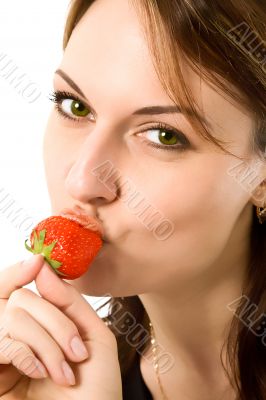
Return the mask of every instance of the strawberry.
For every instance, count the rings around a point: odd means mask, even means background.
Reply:
[[[30,237],[31,247],[27,244],[25,239],[25,248],[34,254],[42,254],[47,262],[60,277],[71,280],[79,277],[87,271],[92,261],[99,251],[103,243],[99,233],[84,227],[84,225],[74,220],[58,215],[60,216],[52,216],[38,223],[31,233]]]

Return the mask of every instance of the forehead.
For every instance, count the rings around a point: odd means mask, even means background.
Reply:
[[[91,6],[73,31],[67,46],[60,66],[81,88],[96,108],[100,109],[106,116],[122,109],[125,114],[131,114],[135,109],[147,106],[173,104],[163,87],[156,73],[144,34],[142,24],[133,5],[130,0],[97,0]],[[244,131],[251,126],[250,118],[238,107],[199,78],[183,60],[181,60],[185,82],[189,86],[197,104],[210,122],[217,128],[215,132],[211,132],[217,137],[227,138],[225,133],[229,132],[229,139],[234,139],[230,131],[235,118],[238,122],[238,132],[233,132],[235,137],[244,127]],[[243,140],[243,136],[238,140]]]
[[[76,27],[71,36],[64,55],[63,65],[72,71],[78,70],[79,80],[84,82],[89,81],[91,85],[94,81],[99,91],[102,81],[105,88],[107,81],[111,85],[116,87],[117,91],[128,90],[130,83],[136,90],[135,84],[141,81],[145,80],[147,85],[151,84],[151,89],[158,80],[154,70],[145,39],[141,31],[141,26],[133,6],[126,0],[98,0],[91,6]]]

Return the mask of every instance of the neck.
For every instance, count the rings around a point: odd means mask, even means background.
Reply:
[[[226,306],[241,295],[249,256],[248,236],[245,230],[245,236],[237,238],[243,242],[237,244],[235,240],[230,241],[217,261],[207,269],[205,274],[185,283],[178,285],[169,286],[153,292],[138,295],[153,325],[155,335],[160,351],[170,352],[175,364],[161,376],[162,383],[168,390],[170,400],[174,398],[177,391],[195,399],[207,399],[216,398],[223,393],[228,390],[228,381],[222,367],[220,356],[221,351],[229,331],[229,327],[233,317],[233,312]],[[153,393],[154,398],[160,398],[151,360],[151,352],[149,351],[146,358],[142,357],[141,366],[143,375],[147,385]],[[220,398],[227,399],[235,398],[228,396]]]

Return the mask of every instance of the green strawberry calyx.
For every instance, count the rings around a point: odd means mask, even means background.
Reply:
[[[35,230],[33,231],[34,239],[34,243],[33,248],[27,244],[27,238],[24,243],[27,250],[34,254],[41,254],[45,257],[44,258],[49,264],[57,274],[67,277],[65,276],[68,276],[57,269],[62,265],[62,263],[58,261],[51,258],[51,253],[53,250],[57,242],[57,240],[54,241],[48,245],[45,245],[44,242],[46,233],[46,229],[45,229],[39,232],[39,239]]]

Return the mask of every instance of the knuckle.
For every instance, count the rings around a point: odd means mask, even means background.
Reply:
[[[53,369],[55,365],[60,365],[61,361],[65,360],[65,354],[58,343],[54,341],[50,342],[49,340],[45,345],[45,349],[39,348],[38,349],[36,345],[33,346],[33,350],[37,357],[45,363],[49,368]]]
[[[18,307],[11,307],[13,308],[9,308],[7,312],[5,313],[4,318],[4,324],[6,324],[9,328],[10,330],[14,325],[14,323],[20,323],[21,321],[25,322],[25,311],[22,309]]]
[[[15,290],[11,293],[11,294],[9,298],[8,303],[11,304],[19,303],[27,296],[31,296],[32,294],[32,293],[29,289],[25,288],[20,288]]]
[[[79,298],[81,294],[80,293],[73,285],[66,282],[63,283],[65,283],[67,287],[66,288],[66,294],[70,304],[74,302],[75,300],[75,299]]]
[[[70,336],[75,335],[79,335],[79,332],[77,327],[74,322],[70,319],[68,319],[68,335]]]
[[[26,355],[31,354],[32,354],[32,352],[29,346],[26,344],[22,342],[16,341],[18,342],[14,342],[16,343],[16,347],[17,353],[24,354],[22,355],[28,354]]]
[[[64,345],[68,347],[70,342],[71,342],[74,337],[77,336],[79,338],[80,338],[80,334],[77,328],[75,327],[71,328],[73,329],[69,329],[69,330],[65,337],[64,344]]]

